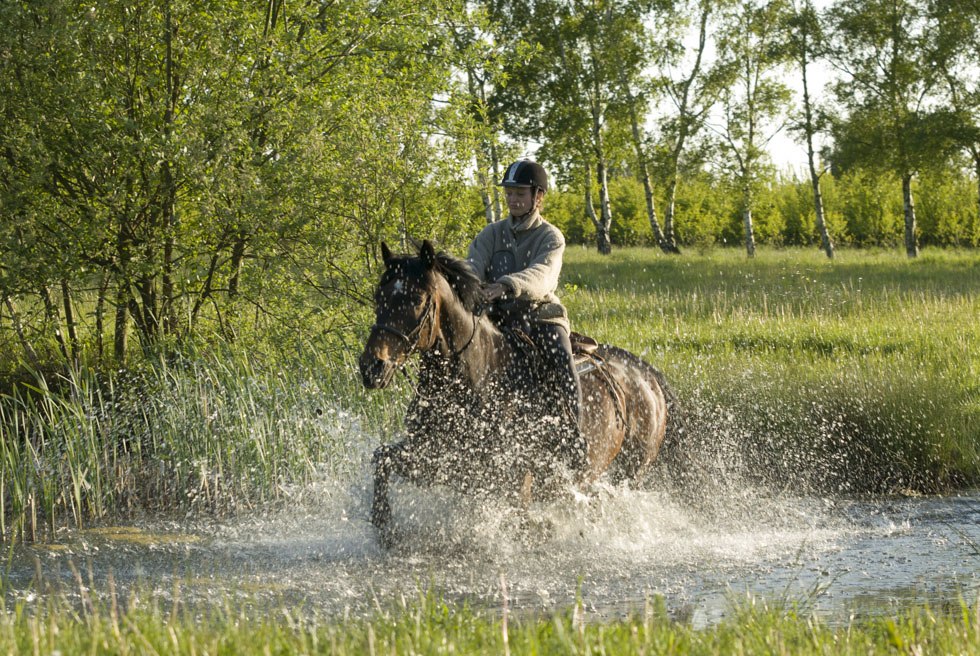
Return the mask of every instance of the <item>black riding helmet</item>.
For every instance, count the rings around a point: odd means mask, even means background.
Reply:
[[[505,187],[530,187],[539,189],[544,192],[548,192],[548,177],[544,168],[539,164],[531,160],[524,159],[515,162],[509,166],[500,184]]]

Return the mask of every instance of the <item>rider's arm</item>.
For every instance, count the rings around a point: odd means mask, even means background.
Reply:
[[[473,240],[470,244],[468,252],[468,260],[473,267],[474,271],[482,281],[487,282],[489,270],[493,252],[494,242],[493,236],[488,226],[483,229]]]
[[[557,289],[565,245],[564,239],[559,230],[553,229],[536,246],[535,251],[525,268],[500,278],[496,281],[508,287],[516,298],[524,296],[536,299],[543,299],[554,293]]]

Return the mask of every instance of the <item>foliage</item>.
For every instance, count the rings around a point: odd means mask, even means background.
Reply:
[[[218,322],[226,339],[242,328],[236,319],[246,310],[289,322],[297,318],[279,314],[295,304],[278,304],[279,290],[316,287],[335,300],[356,295],[379,241],[435,234],[449,241],[458,238],[465,201],[451,192],[465,165],[437,144],[434,134],[468,130],[466,116],[438,110],[431,99],[445,90],[457,53],[442,19],[459,11],[455,3],[347,3],[343,5],[290,5],[274,0],[263,5],[207,7],[183,0],[157,0],[96,7],[67,0],[49,0],[43,3],[7,3],[0,13],[0,32],[5,38],[0,137],[5,145],[2,190],[4,225],[3,299],[44,302],[50,331],[57,335],[77,293],[97,289],[100,312],[116,315],[98,323],[97,339],[114,338],[116,360],[126,357],[128,328],[133,325],[144,348],[192,334],[204,319]],[[51,286],[62,290],[62,303],[47,302]]]

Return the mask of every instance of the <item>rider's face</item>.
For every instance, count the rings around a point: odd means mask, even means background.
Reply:
[[[505,190],[506,201],[510,212],[512,216],[519,217],[524,215],[531,211],[534,205],[534,199],[535,195],[534,190],[530,187],[506,187]]]

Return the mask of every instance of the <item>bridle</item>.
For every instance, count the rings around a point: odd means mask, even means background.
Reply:
[[[407,333],[385,323],[374,323],[371,327],[372,332],[377,330],[389,333],[403,340],[409,347],[405,357],[407,361],[419,348],[423,340],[422,332],[426,322],[431,325],[429,341],[434,342],[432,334],[435,324],[435,313],[431,295],[428,295],[423,311],[422,317],[414,328]],[[462,354],[472,343],[476,333],[478,316],[474,312],[472,330],[469,339],[459,350],[451,355],[455,358]]]
[[[378,330],[392,334],[400,338],[408,344],[409,348],[405,357],[407,359],[418,350],[422,340],[422,330],[427,322],[434,326],[435,321],[433,309],[432,297],[428,296],[423,310],[423,314],[417,325],[410,332],[406,333],[394,327],[384,323],[374,323],[371,327],[371,332]]]

